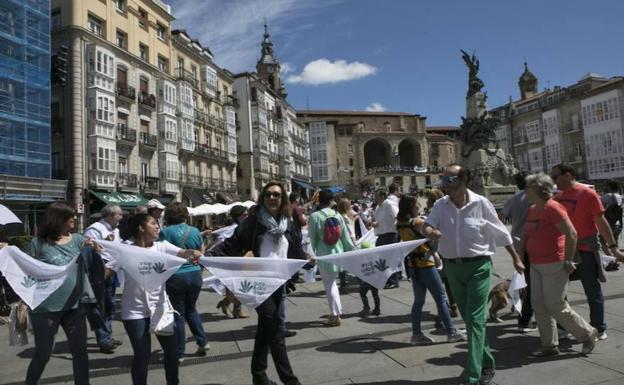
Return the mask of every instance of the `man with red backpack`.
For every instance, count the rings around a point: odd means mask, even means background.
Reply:
[[[343,219],[340,214],[331,208],[333,201],[333,195],[331,191],[327,190],[322,190],[319,194],[319,210],[313,213],[309,218],[308,229],[311,245],[316,256],[320,256],[345,252],[350,251],[354,248],[349,232]],[[338,287],[335,281],[340,269],[338,266],[323,261],[319,261],[319,268],[327,296],[330,310],[330,315],[326,325],[329,326],[340,326],[342,310]]]

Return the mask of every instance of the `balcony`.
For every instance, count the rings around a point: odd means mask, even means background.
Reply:
[[[122,189],[125,188],[132,189],[136,189],[138,186],[138,177],[136,174],[124,173],[118,173],[116,178],[117,186]]]
[[[141,132],[139,136],[139,144],[143,147],[152,151],[156,150],[157,144],[157,136],[155,135],[144,132]]]
[[[195,147],[195,154],[201,157],[208,158],[210,157],[210,147],[206,144],[196,144]]]
[[[574,164],[583,163],[583,156],[582,154],[580,155],[572,155],[568,157],[568,163],[570,164]]]
[[[141,92],[140,94],[139,92],[139,103],[141,106],[149,108],[153,110],[156,108],[156,98],[154,94],[149,94],[145,92]]]
[[[514,137],[514,146],[518,146],[523,145],[528,143],[528,139],[526,135],[521,135]]]
[[[119,83],[118,81],[116,89],[116,93],[118,97],[123,98],[131,102],[135,102],[136,96],[136,91],[134,87],[129,86],[125,83]]]
[[[143,177],[141,182],[141,186],[140,186],[143,191],[158,192],[159,188],[159,178],[155,177]]]
[[[181,67],[177,67],[179,68],[176,68],[176,80],[180,80],[188,82],[193,86],[191,87],[197,88],[199,84],[199,82],[195,75],[191,72]]]
[[[227,161],[227,153],[224,151],[220,149],[216,148],[210,148],[210,151],[211,157],[213,160],[222,161]]]
[[[226,106],[231,106],[235,108],[238,108],[239,106],[238,99],[232,95],[224,95],[222,98],[222,104]]]
[[[126,124],[122,123],[118,123],[117,126],[116,138],[119,144],[123,144],[127,145],[131,147],[135,145],[137,138],[137,134],[136,130],[129,128]]]
[[[180,174],[180,183],[184,185],[199,187],[203,186],[204,180],[205,179],[200,176],[196,175],[184,174]]]
[[[205,123],[208,121],[209,117],[206,113],[198,109],[194,109],[194,114],[196,122]]]

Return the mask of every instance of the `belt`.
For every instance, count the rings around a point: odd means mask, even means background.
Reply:
[[[486,255],[482,255],[480,256],[461,258],[445,258],[443,262],[447,262],[451,264],[462,264],[480,261],[485,260],[490,260],[490,256]]]

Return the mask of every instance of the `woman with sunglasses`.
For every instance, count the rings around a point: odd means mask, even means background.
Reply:
[[[261,258],[287,259],[285,258],[305,259],[309,256],[303,251],[301,232],[292,220],[287,192],[279,181],[271,181],[262,188],[256,205],[249,210],[249,216],[240,223],[233,235],[209,251],[210,255],[220,256],[224,255],[233,256],[251,255]],[[275,385],[276,383],[268,378],[266,371],[268,367],[267,359],[270,350],[280,380],[286,385],[302,385],[291,369],[285,345],[285,322],[284,309],[285,287],[281,286],[256,309],[258,319],[251,365],[253,385]]]

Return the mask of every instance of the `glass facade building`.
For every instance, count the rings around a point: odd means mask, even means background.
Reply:
[[[50,38],[50,0],[0,0],[0,174],[25,177],[50,178],[51,171],[50,138],[50,59],[51,55]]]

